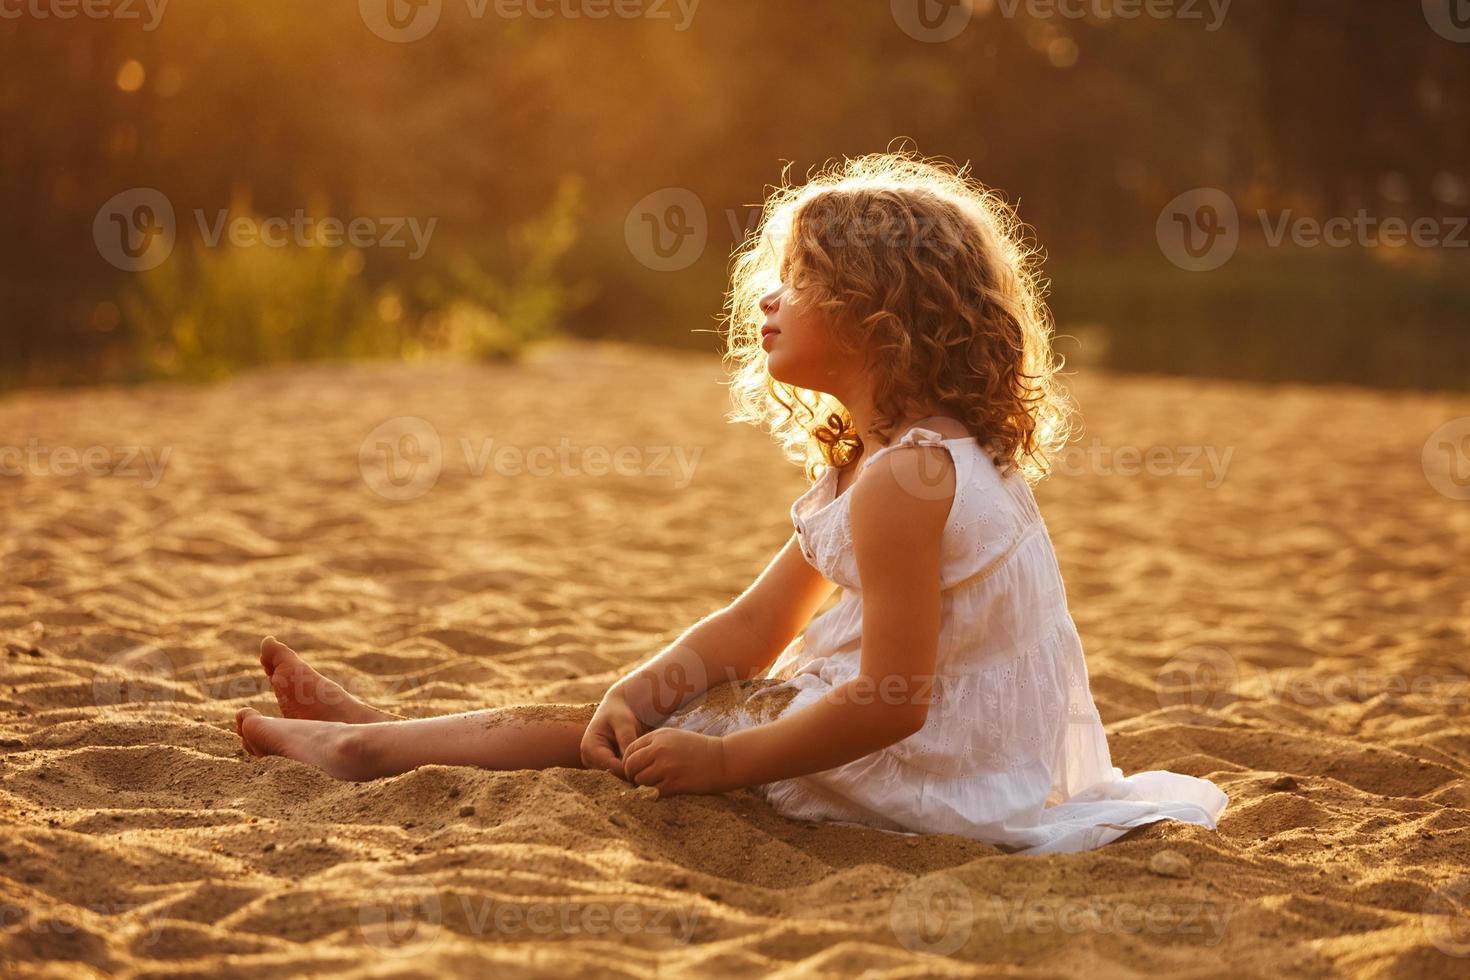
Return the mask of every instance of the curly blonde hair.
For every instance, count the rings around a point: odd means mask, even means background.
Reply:
[[[837,325],[836,341],[852,355],[866,352],[885,367],[874,380],[875,426],[884,440],[909,407],[936,404],[963,423],[1005,474],[1019,469],[1032,484],[1050,471],[1050,457],[1068,438],[1072,409],[1057,376],[1063,361],[1052,352],[1052,321],[1043,300],[1047,283],[1040,275],[1040,253],[1026,241],[1026,228],[1011,207],[962,168],[899,150],[850,158],[828,165],[800,187],[789,184],[789,167],[764,204],[760,226],[735,252],[723,320],[727,335],[724,363],[734,362],[730,392],[735,408],[727,419],[767,426],[790,460],[803,465],[810,480],[825,466],[844,467],[861,455],[864,443],[847,409],[833,396],[777,381],[769,374],[759,332],[764,319],[759,299],[791,275]]]

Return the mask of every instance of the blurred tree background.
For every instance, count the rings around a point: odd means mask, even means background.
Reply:
[[[526,342],[561,332],[714,350],[729,254],[754,225],[765,186],[839,156],[883,149],[904,136],[921,152],[973,164],[975,175],[1016,203],[1049,257],[1053,309],[1070,359],[1132,370],[1439,388],[1470,388],[1470,47],[1433,30],[1420,3],[1376,0],[1240,0],[1173,4],[1197,17],[1106,16],[1111,0],[1074,0],[1068,17],[1014,0],[972,0],[969,26],[942,43],[904,30],[901,0],[708,1],[646,0],[451,0],[306,3],[301,0],[171,0],[157,20],[143,0],[125,4],[137,18],[87,16],[68,0],[4,0],[0,45],[0,386],[224,375],[249,365],[326,356],[511,355]],[[433,222],[427,249],[330,246],[320,237],[279,248],[208,243],[217,216],[288,217],[302,210],[315,217]],[[1240,209],[1238,253],[1215,271],[1189,271],[1171,261],[1155,232],[1162,210],[1180,195],[1199,187],[1223,189]],[[174,208],[177,242],[161,266],[137,273],[114,266],[93,239],[100,207],[133,187],[159,190]],[[1443,241],[1433,246],[1273,244],[1257,212],[1271,217],[1433,219]],[[690,191],[703,213],[704,248],[674,270],[632,245],[636,206],[673,188]],[[399,44],[368,25],[386,9],[401,22],[433,7],[439,21],[423,38]]]

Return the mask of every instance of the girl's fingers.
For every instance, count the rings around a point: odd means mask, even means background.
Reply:
[[[654,751],[652,746],[644,745],[633,749],[626,754],[622,760],[625,773],[630,780],[637,780],[641,772],[654,761]]]
[[[612,771],[621,775],[621,761],[618,757],[612,732],[605,722],[599,722],[594,725],[590,725],[584,733],[580,748],[584,765],[590,768],[598,768]]]
[[[595,737],[583,745],[582,755],[584,766],[588,768],[607,770],[621,775],[622,765],[610,743],[603,738]]]
[[[625,759],[633,752],[649,745],[653,739],[654,731],[650,731],[634,738],[623,748],[623,754]]]
[[[625,757],[627,753],[640,738],[637,722],[630,718],[626,719],[614,717],[612,724],[613,731],[619,753]]]
[[[665,773],[663,767],[657,764],[651,764],[642,771],[639,785],[646,786],[652,786],[660,791],[660,796],[664,795],[662,785],[665,779]]]

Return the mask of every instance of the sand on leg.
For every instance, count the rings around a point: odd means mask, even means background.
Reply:
[[[469,766],[501,770],[581,767],[580,742],[597,704],[520,705],[421,719],[361,723],[268,717],[252,708],[241,709],[236,718],[236,730],[251,755],[280,755],[316,766],[339,779],[360,781],[394,775],[430,764]]]

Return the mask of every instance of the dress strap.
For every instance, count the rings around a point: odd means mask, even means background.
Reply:
[[[864,459],[861,465],[865,467],[873,460],[890,450],[909,445],[942,445],[946,438],[940,433],[934,430],[916,426],[908,430],[896,441],[880,448]]]

